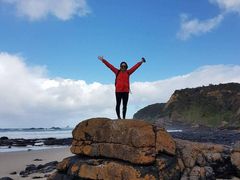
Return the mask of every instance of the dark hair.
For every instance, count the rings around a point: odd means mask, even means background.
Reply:
[[[120,68],[124,63],[126,65],[126,69],[128,69],[128,66],[126,62],[124,61],[120,63]]]

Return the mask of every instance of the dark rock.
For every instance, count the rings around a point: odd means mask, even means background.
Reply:
[[[13,172],[11,172],[10,175],[16,175],[18,173],[15,171]]]
[[[25,171],[20,171],[19,175],[22,177],[28,177],[29,173]]]
[[[56,166],[58,163],[58,161],[51,161],[53,162],[49,162],[45,164],[44,163],[44,167],[51,166]]]
[[[37,167],[38,170],[44,168],[45,166],[41,164],[40,163]]]
[[[4,177],[0,178],[0,180],[14,180],[12,178],[8,177]]]
[[[8,137],[4,136],[2,137],[0,137],[0,140],[4,141],[2,140],[8,140]]]
[[[44,141],[44,145],[71,145],[72,141],[72,138],[57,139],[55,138],[49,138]]]
[[[219,178],[230,178],[233,174],[237,174],[236,173],[234,170],[234,168],[231,162],[230,155],[227,156],[222,158],[221,159],[214,162],[210,163],[211,168],[212,167],[216,177]]]
[[[54,166],[50,166],[43,168],[41,171],[41,173],[49,173],[56,169],[56,166],[52,167]]]
[[[11,146],[12,145],[12,141],[6,137],[1,137],[0,142],[0,146]]]
[[[36,165],[32,164],[28,165],[27,164],[27,168],[26,166],[25,171],[32,172],[32,171],[36,171],[37,169]]]
[[[36,158],[38,159],[34,159],[34,161],[42,161],[44,160],[40,159]]]
[[[57,161],[52,161],[54,162],[50,162],[45,164],[41,166],[39,164],[38,168],[38,170],[40,166],[41,167],[40,170],[41,173],[47,173],[51,172],[56,169],[56,167],[58,163]]]
[[[211,129],[207,130],[197,129],[189,129],[181,132],[170,132],[171,136],[175,138],[187,140],[197,142],[209,142],[217,144],[222,144],[231,146],[232,145],[236,143],[240,138],[240,132],[236,131],[223,130]]]
[[[40,179],[45,177],[39,176],[33,176],[32,179]]]
[[[180,179],[181,175],[181,170],[178,164],[177,157],[172,156],[168,156],[163,154],[156,158],[156,162],[159,174],[158,177],[161,179]]]
[[[29,176],[25,174],[20,176],[24,178],[29,177]]]
[[[23,139],[16,139],[18,140],[14,141],[15,142],[11,145],[19,147],[24,147],[28,145],[26,141]]]
[[[41,164],[37,166],[33,164],[27,165],[27,166],[24,171],[21,171],[20,174],[21,177],[26,177],[31,174],[36,173],[42,173],[44,174],[49,173],[56,169],[56,167],[58,163],[57,161],[54,161],[47,163],[43,165]]]
[[[22,176],[26,175],[26,172],[24,171],[20,171],[19,175]]]
[[[56,170],[56,167],[58,163],[57,161],[54,161],[47,163],[43,165],[41,164],[37,166],[37,169],[43,173],[47,173],[53,171],[55,168]]]
[[[52,127],[49,129],[56,130],[61,130],[61,128],[59,127]]]
[[[44,142],[45,145],[56,145],[56,143],[60,143],[58,142],[60,141],[55,138],[47,138]]]
[[[205,168],[205,175],[207,180],[215,180],[216,179],[215,174],[212,168],[212,167],[207,166],[203,167]]]

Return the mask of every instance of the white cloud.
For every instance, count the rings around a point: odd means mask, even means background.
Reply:
[[[240,13],[240,0],[208,0],[212,3],[216,4],[223,10],[227,12],[235,12]]]
[[[18,126],[16,125],[30,126],[31,124],[37,126],[50,126],[56,124],[68,124],[70,120],[80,120],[77,118],[83,118],[91,116],[98,116],[99,112],[103,116],[109,115],[109,112],[114,103],[114,98],[109,98],[110,95],[114,96],[114,85],[103,85],[99,83],[94,83],[88,84],[82,80],[60,79],[62,78],[51,79],[46,76],[46,71],[44,67],[31,67],[27,66],[23,59],[18,56],[5,53],[0,53],[0,127],[3,127],[4,123],[7,125]]]
[[[39,20],[45,18],[49,15],[52,15],[56,17],[61,20],[66,20],[70,19],[74,16],[76,15],[80,16],[84,16],[90,13],[90,10],[87,4],[86,0],[0,0],[4,3],[7,3],[12,5],[16,7],[17,13],[20,16],[27,17],[29,20],[34,21]]]
[[[223,20],[227,13],[239,13],[240,15],[240,0],[209,0],[209,2],[218,6],[221,10],[219,14],[215,17],[210,19],[202,20],[196,19],[198,18],[191,19],[186,15],[185,14],[181,15],[181,20],[180,29],[177,34],[177,37],[182,40],[186,40],[190,38],[195,35],[196,36],[210,32],[218,26]]]
[[[186,40],[195,35],[196,36],[212,31],[215,28],[220,24],[224,17],[222,14],[221,16],[221,14],[216,17],[212,18],[213,19],[203,20],[201,21],[195,18],[196,19],[190,19],[187,15],[183,14],[182,16],[181,14],[181,24],[180,31],[177,33],[177,37],[182,40]]]
[[[115,107],[114,84],[107,85],[96,82],[87,84],[84,80],[75,80],[59,78],[48,78],[45,67],[30,67],[25,63],[23,58],[17,55],[13,55],[6,53],[0,53],[0,127],[40,127],[63,126],[69,125],[74,126],[81,120],[93,117],[106,116],[111,118],[115,118]],[[134,82],[131,87],[132,93],[130,95],[128,117],[130,117],[140,108],[152,103],[161,102],[166,102],[174,90],[189,87],[195,87],[205,85],[232,82],[240,82],[240,65],[216,65],[214,66],[204,66],[188,74],[154,82]]]

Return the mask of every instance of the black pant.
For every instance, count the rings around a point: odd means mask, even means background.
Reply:
[[[123,113],[122,111],[123,115],[123,119],[125,119],[126,116],[127,106],[129,94],[128,92],[116,92],[116,112],[119,120],[120,118],[121,120],[120,112],[120,108],[121,100],[123,100]]]

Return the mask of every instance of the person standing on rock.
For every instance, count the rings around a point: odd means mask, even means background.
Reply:
[[[111,64],[101,56],[98,56],[98,59],[104,63],[109,69],[113,71],[113,72],[116,76],[115,82],[115,86],[116,104],[116,112],[118,119],[121,119],[120,112],[120,110],[121,100],[123,105],[122,114],[123,119],[125,119],[127,110],[127,106],[130,88],[129,78],[132,73],[138,68],[142,65],[141,64],[146,62],[145,58],[142,58],[141,61],[136,64],[131,68],[128,71],[128,66],[126,62],[124,61],[120,63],[120,69],[118,69]]]

